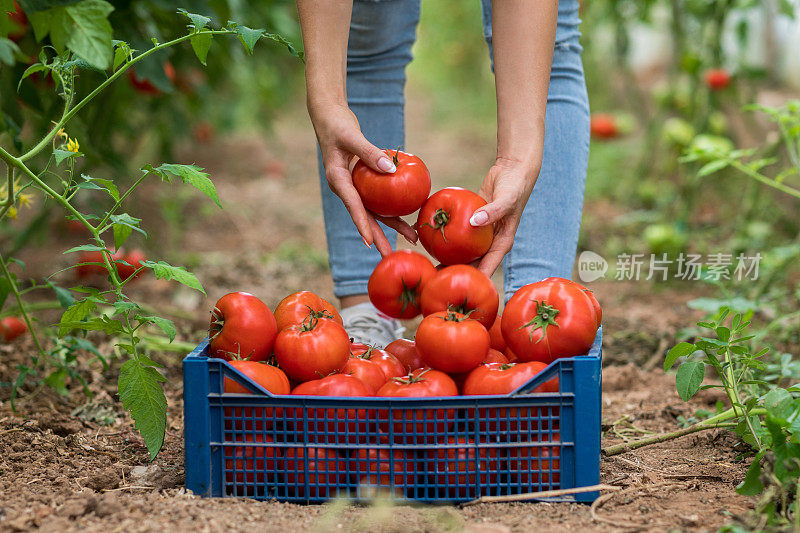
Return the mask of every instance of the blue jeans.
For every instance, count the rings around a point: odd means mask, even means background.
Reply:
[[[506,300],[520,287],[549,276],[571,277],[579,234],[589,149],[589,109],[579,42],[578,0],[560,0],[556,38],[546,113],[543,161],[538,180],[524,211],[512,250],[504,259],[504,289]],[[379,148],[391,148],[405,144],[404,105],[405,68],[412,58],[411,48],[415,40],[420,11],[420,0],[355,0],[350,29],[347,63],[347,94],[350,107],[357,117],[365,137]],[[366,293],[368,279],[381,255],[373,248],[367,250],[342,202],[328,187],[320,158],[320,174],[326,234],[336,297]],[[492,51],[491,0],[482,0],[484,36]],[[397,236],[394,231],[384,227],[390,242],[395,244]]]

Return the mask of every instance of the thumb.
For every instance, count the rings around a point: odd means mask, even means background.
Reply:
[[[350,152],[356,155],[368,166],[374,170],[385,173],[392,173],[396,171],[396,167],[389,155],[369,142],[363,135],[359,134],[357,138],[349,143],[346,147]]]
[[[476,227],[491,225],[503,219],[512,211],[513,203],[502,198],[496,198],[495,200],[481,207],[474,212],[469,221],[471,226]]]

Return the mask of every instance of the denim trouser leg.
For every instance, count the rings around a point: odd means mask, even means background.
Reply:
[[[404,106],[405,68],[412,58],[411,48],[415,40],[420,10],[419,0],[354,0],[348,47],[347,68],[347,92],[349,106],[356,116],[365,137],[378,148],[395,148],[404,144]],[[320,157],[319,164],[326,235],[335,293],[337,297],[366,293],[369,276],[380,259],[380,255],[374,246],[370,249],[366,248],[348,212],[339,198],[328,187]],[[394,247],[397,238],[396,231],[382,226],[390,242]]]
[[[546,112],[543,160],[539,177],[526,207],[511,251],[504,260],[504,289],[506,300],[522,286],[550,276],[571,277],[578,242],[589,149],[589,107],[580,52],[578,24],[578,0],[559,0],[558,22]],[[492,37],[490,0],[483,0],[484,34],[491,51]]]

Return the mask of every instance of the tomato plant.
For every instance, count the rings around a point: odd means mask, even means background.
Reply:
[[[290,378],[302,382],[316,379],[340,370],[348,360],[350,352],[350,343],[348,335],[342,326],[332,320],[310,316],[301,324],[289,327],[279,332],[275,341],[274,351],[277,362]]]
[[[430,192],[431,182],[429,171],[420,158],[399,150],[383,150],[392,159],[397,171],[390,174],[377,172],[373,170],[360,160],[355,165],[352,172],[353,184],[360,196],[365,207],[370,211],[378,215],[392,217],[408,215],[418,210],[426,201]]]
[[[275,319],[271,311],[260,299],[249,293],[237,292],[227,294],[219,299],[211,313],[212,317],[209,332],[209,346],[211,356],[226,359],[247,359],[253,361],[265,361],[269,356],[276,340],[277,328]]]
[[[521,361],[540,361],[548,364],[559,357],[571,357],[587,353],[593,342],[599,325],[599,321],[593,301],[578,283],[566,283],[557,279],[550,279],[527,285],[518,290],[506,304],[501,325],[503,336],[508,346]]]
[[[488,353],[490,340],[487,330],[478,322],[470,319],[465,315],[451,311],[433,313],[426,317],[419,325],[416,337],[416,347],[425,363],[432,368],[450,373],[460,373],[470,371],[482,362]]]
[[[329,302],[310,291],[301,291],[286,296],[275,308],[274,313],[277,324],[278,331],[294,325],[301,324],[311,312],[314,317],[331,319],[340,324],[343,324],[342,318],[333,305]]]
[[[488,330],[495,323],[499,302],[498,292],[492,281],[482,272],[470,265],[454,265],[443,268],[424,285],[421,297],[421,307],[423,315],[427,316],[436,312],[451,310],[465,315],[479,322]]]
[[[487,203],[482,197],[471,191],[450,186],[431,195],[420,210],[415,227],[418,233],[420,242],[431,255],[443,264],[449,265],[469,263],[482,257],[489,249],[493,240],[494,231],[492,226],[472,227],[469,221],[476,210]]]
[[[375,268],[368,281],[368,292],[370,300],[376,308],[390,317],[407,319],[415,317],[420,314],[420,295],[425,285],[436,273],[435,267],[425,256],[409,250],[401,250],[383,258]]]

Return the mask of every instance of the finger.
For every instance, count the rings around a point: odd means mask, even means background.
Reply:
[[[348,171],[340,167],[326,168],[326,177],[333,192],[339,196],[350,214],[353,221],[367,246],[371,246],[373,242],[373,234],[370,223],[371,218],[364,207],[360,197],[352,184],[350,174]]]
[[[507,196],[498,196],[489,203],[481,207],[474,212],[470,219],[470,225],[476,227],[493,224],[507,217],[514,210],[514,200]]]
[[[393,250],[385,234],[377,221],[371,215],[369,218],[373,237],[376,248],[380,253],[383,258],[393,253]]]
[[[503,224],[493,240],[490,248],[480,261],[477,268],[490,277],[500,265],[507,254],[513,247],[516,230],[518,224],[510,223],[512,224]]]
[[[360,132],[352,138],[343,140],[343,144],[345,148],[360,158],[368,166],[374,170],[386,173],[392,173],[396,171],[396,166],[390,157],[382,150],[370,143]]]
[[[399,217],[390,217],[376,216],[376,219],[382,222],[386,225],[394,229],[410,243],[416,245],[419,237],[413,227]]]

